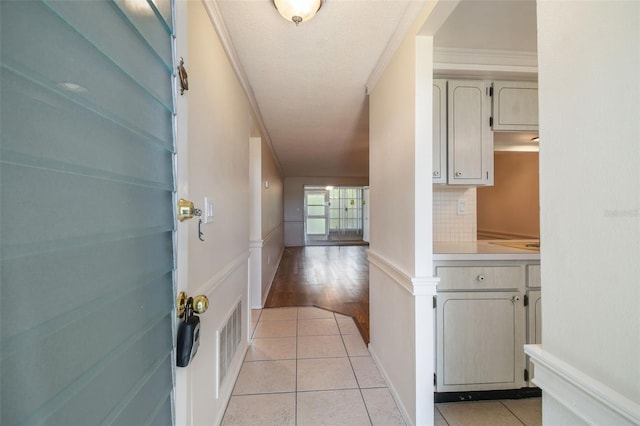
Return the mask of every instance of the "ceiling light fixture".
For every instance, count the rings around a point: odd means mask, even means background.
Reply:
[[[283,18],[296,24],[296,27],[300,23],[312,19],[320,8],[325,0],[273,0],[274,5]]]

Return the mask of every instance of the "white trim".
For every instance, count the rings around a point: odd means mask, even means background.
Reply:
[[[258,240],[250,240],[249,245],[251,252],[255,251],[256,259],[260,259],[259,274],[260,272],[259,279],[260,289],[262,289],[262,275],[263,271],[262,256],[262,250],[268,241],[278,234],[278,231],[282,229],[282,233],[284,231],[283,227],[285,222],[282,222],[274,227],[264,239]],[[283,256],[284,250],[284,244],[280,249],[274,268],[273,273],[269,279],[269,283],[265,292],[260,291],[260,299],[258,304],[254,299],[255,295],[252,295],[250,309],[263,309],[265,302],[273,283],[280,262]],[[251,287],[257,284],[252,282],[250,286]]]
[[[263,248],[268,241],[274,237],[277,233],[278,229],[283,227],[284,223],[285,222],[281,222],[281,223],[274,227],[265,238],[258,240],[250,240],[249,243],[249,247],[252,248]]]
[[[440,280],[438,277],[413,277],[404,272],[390,261],[382,256],[370,250],[367,251],[369,263],[383,272],[405,290],[415,296],[435,295],[437,286]]]
[[[418,14],[418,11],[422,9],[427,1],[409,1],[404,13],[395,31],[390,38],[384,50],[381,54],[367,81],[365,86],[367,95],[370,95],[375,86],[382,75],[411,28]]]
[[[267,235],[267,236],[262,239],[263,247],[264,245],[264,244],[276,235],[279,228],[283,228],[284,224],[284,222],[281,222],[273,228]]]
[[[370,343],[368,346],[368,350],[378,369],[387,384],[389,390],[392,395],[401,414],[406,424],[410,426],[414,425],[405,407],[402,403],[402,401],[398,394],[398,393],[390,380],[388,375],[386,371],[383,367],[373,347]]]
[[[529,52],[494,50],[468,49],[452,48],[435,48],[434,51],[433,68],[435,73],[442,74],[448,72],[479,72],[502,73],[532,75],[538,75],[537,52]]]
[[[234,379],[228,381],[226,386],[223,386],[223,394],[221,399],[225,402],[221,406],[227,407],[231,398],[233,387],[234,387],[240,372],[245,357],[250,345],[246,340],[242,340],[239,352],[242,352],[242,355],[233,360],[232,364],[227,373],[227,377],[233,377]],[[214,424],[218,425],[221,424],[226,411],[226,407],[224,410],[220,410]]]
[[[274,148],[269,134],[267,130],[260,110],[250,83],[243,69],[242,64],[223,19],[218,4],[217,0],[202,0],[206,11],[218,36],[220,42],[234,71],[236,76],[242,87],[249,101],[262,137],[264,137],[280,173],[282,175],[282,168],[279,160]]]
[[[269,281],[269,285],[267,287],[266,291],[264,292],[263,299],[261,302],[261,307],[258,309],[262,309],[264,308],[264,304],[266,301],[266,299],[269,294],[279,267],[279,265],[282,259],[284,252],[284,247],[282,247],[279,253],[278,259],[276,261],[275,265],[274,272]]]
[[[203,294],[208,296],[215,292],[219,286],[223,284],[238,268],[242,266],[246,267],[249,257],[249,252],[247,249],[234,259],[222,266],[216,274],[203,284],[196,290],[191,293],[196,294]]]
[[[369,263],[383,272],[405,290],[411,294],[413,294],[413,286],[412,277],[397,267],[389,260],[369,249],[367,252]]]
[[[624,396],[557,357],[542,349],[542,345],[524,345],[525,354],[530,356],[535,366],[535,376],[532,381],[546,393],[561,404],[575,415],[589,424],[599,424],[636,425],[640,424],[640,405]]]
[[[440,282],[440,277],[415,277],[411,279],[413,287],[413,295],[418,296],[431,296],[436,295],[438,283]]]

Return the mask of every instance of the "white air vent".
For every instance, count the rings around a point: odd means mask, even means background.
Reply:
[[[223,383],[233,359],[240,344],[242,333],[242,316],[241,301],[238,301],[237,305],[227,318],[223,327],[217,331],[218,337],[218,357],[219,377],[216,395],[218,397],[220,389]]]

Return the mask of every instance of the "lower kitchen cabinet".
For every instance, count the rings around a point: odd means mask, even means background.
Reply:
[[[436,322],[437,370],[436,392],[496,390],[501,389],[516,389],[526,386],[524,379],[525,360],[523,350],[525,342],[525,311],[520,292],[476,292],[442,293],[437,296]]]
[[[529,290],[527,293],[528,302],[527,309],[527,322],[528,326],[527,335],[527,344],[542,344],[541,331],[541,290]],[[530,361],[528,356],[527,359],[527,370],[529,378],[534,377],[534,365]],[[536,387],[530,380],[527,384],[531,387]]]
[[[536,261],[521,260],[453,261],[436,261],[434,274],[440,278],[435,304],[436,368],[435,388],[437,393],[516,390],[535,386],[529,381],[532,371],[524,352],[524,345],[528,343],[540,343],[541,294],[540,289],[540,266]]]

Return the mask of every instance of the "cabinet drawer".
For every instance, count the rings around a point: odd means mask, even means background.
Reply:
[[[456,290],[477,290],[500,289],[516,289],[524,285],[524,269],[520,266],[503,266],[498,267],[436,267],[436,275],[440,278],[439,291]]]
[[[541,287],[541,278],[540,265],[527,265],[527,287],[537,288]]]

